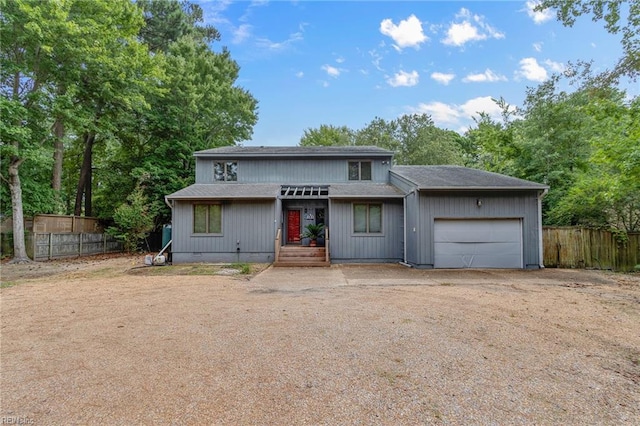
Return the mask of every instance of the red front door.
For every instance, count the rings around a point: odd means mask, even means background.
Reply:
[[[287,243],[300,243],[301,223],[301,214],[300,210],[287,210]]]

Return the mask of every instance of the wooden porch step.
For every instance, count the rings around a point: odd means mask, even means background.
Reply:
[[[315,267],[329,267],[331,263],[326,261],[326,247],[289,246],[285,246],[280,249],[279,256],[273,266],[302,267],[310,266]]]

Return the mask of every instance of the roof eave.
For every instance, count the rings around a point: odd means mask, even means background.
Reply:
[[[195,157],[208,158],[222,158],[229,159],[252,158],[302,158],[306,159],[313,158],[370,158],[374,157],[385,158],[393,156],[393,152],[343,152],[321,153],[221,153],[197,152],[193,154]]]
[[[523,186],[521,187],[495,186],[479,186],[457,187],[445,186],[447,187],[418,187],[417,190],[420,191],[468,191],[472,190],[474,191],[478,190],[493,191],[540,191],[550,188],[548,186],[532,187]]]
[[[335,195],[327,197],[330,199],[393,199],[397,198],[400,199],[405,196],[401,194],[394,194],[392,195]]]

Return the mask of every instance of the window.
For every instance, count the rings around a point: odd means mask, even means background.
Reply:
[[[372,180],[371,161],[349,161],[348,166],[348,175],[349,180]]]
[[[237,162],[214,162],[214,181],[237,181]]]
[[[353,218],[354,216],[353,229],[354,233],[382,233],[382,204],[353,204]]]
[[[197,233],[201,234],[205,233],[214,234],[222,234],[222,206],[219,204],[195,204],[193,210],[194,214],[193,227],[193,233]]]

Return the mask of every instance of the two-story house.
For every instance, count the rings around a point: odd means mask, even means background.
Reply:
[[[490,267],[499,268],[542,268],[541,217],[540,203],[547,186],[498,174],[455,166],[393,166],[393,152],[376,147],[225,147],[196,152],[196,183],[165,197],[172,208],[172,259],[174,263],[195,262],[283,262],[282,256],[291,256],[291,250],[302,246],[305,225],[324,223],[327,235],[324,247],[312,253],[326,256],[326,262],[402,262],[415,267],[432,268]]]

